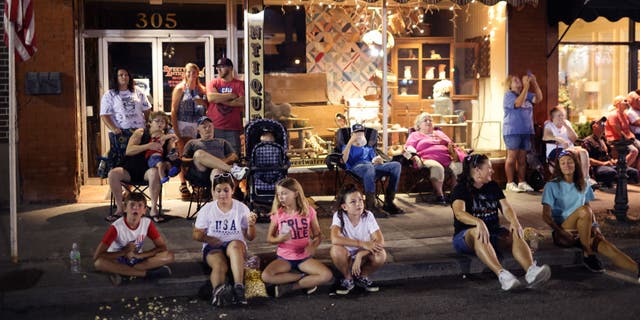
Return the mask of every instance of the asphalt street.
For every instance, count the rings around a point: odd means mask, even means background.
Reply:
[[[310,296],[300,293],[279,299],[269,298],[251,299],[247,307],[232,306],[214,310],[206,300],[196,296],[167,298],[157,297],[146,299],[129,298],[106,304],[89,304],[21,310],[4,309],[0,314],[3,319],[205,319],[456,319],[636,319],[640,311],[640,306],[637,302],[640,291],[640,285],[631,281],[638,280],[625,275],[611,272],[607,274],[593,274],[582,268],[553,268],[552,279],[542,288],[502,292],[494,275],[486,273],[481,275],[428,278],[409,282],[405,281],[382,284],[380,293],[353,292],[346,296],[335,296],[326,291],[320,291]],[[515,274],[523,276],[523,272]]]

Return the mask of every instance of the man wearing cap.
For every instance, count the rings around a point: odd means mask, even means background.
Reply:
[[[398,186],[401,170],[401,164],[398,162],[390,162],[384,163],[383,159],[377,155],[375,149],[367,144],[367,140],[365,136],[365,127],[361,124],[354,124],[352,127],[352,133],[348,142],[344,147],[342,151],[342,157],[347,169],[351,171],[362,179],[364,186],[366,199],[366,207],[373,212],[376,217],[386,217],[387,213],[394,214],[400,214],[404,212],[393,203]],[[385,202],[382,211],[375,207],[375,178],[384,176],[388,176],[389,180],[387,188],[385,191]]]
[[[223,57],[217,61],[215,67],[218,72],[218,78],[213,79],[207,86],[207,98],[209,105],[206,114],[213,122],[214,130],[214,136],[229,142],[236,153],[240,155],[240,136],[243,130],[242,119],[242,115],[245,105],[245,98],[244,85],[243,81],[236,79],[234,74],[233,63],[228,58]]]
[[[214,138],[214,127],[210,118],[203,116],[197,120],[197,130],[200,138],[189,140],[185,146],[182,158],[183,163],[187,163],[189,167],[185,177],[188,181],[202,185],[210,185],[212,180],[211,176],[216,172],[211,169],[217,169],[226,172],[230,172],[236,180],[244,179],[249,169],[245,167],[240,167],[232,163],[240,159],[229,143],[225,139]]]
[[[595,180],[599,182],[608,188],[612,187],[617,175],[615,166],[616,166],[617,159],[612,159],[608,151],[608,148],[603,138],[604,128],[604,124],[606,121],[606,117],[602,117],[600,120],[591,122],[592,134],[586,137],[583,142],[583,147],[588,151],[589,157],[589,162],[592,169]],[[629,180],[637,182],[638,180],[638,170],[631,167],[627,167],[627,173]]]

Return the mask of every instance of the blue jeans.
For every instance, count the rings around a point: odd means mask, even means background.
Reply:
[[[375,193],[376,189],[375,180],[384,176],[389,176],[389,182],[387,188],[386,193],[394,193],[397,191],[401,169],[401,164],[398,162],[393,161],[373,166],[373,163],[362,163],[355,166],[349,170],[362,179],[364,185],[365,193]]]
[[[235,153],[241,158],[242,150],[239,149],[241,145],[240,138],[242,131],[229,130],[215,129],[214,127],[214,137],[219,139],[223,139],[230,143]]]

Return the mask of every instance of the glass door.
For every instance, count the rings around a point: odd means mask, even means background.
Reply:
[[[102,94],[100,97],[109,90],[112,84],[114,76],[118,69],[127,69],[134,81],[134,85],[146,93],[150,102],[154,106],[153,110],[158,110],[158,101],[156,94],[159,90],[157,89],[158,79],[160,73],[157,66],[158,63],[153,54],[156,49],[157,40],[153,38],[137,38],[133,39],[115,38],[103,38],[101,47],[99,60],[102,64],[101,76],[102,82]],[[101,153],[103,156],[109,149],[108,134],[108,130],[102,121],[100,121]],[[97,105],[100,106],[100,101],[97,101]],[[95,173],[89,171],[90,175]],[[100,111],[98,106],[98,116]]]
[[[100,104],[102,95],[108,91],[117,67],[129,70],[136,86],[147,94],[154,111],[162,110],[169,114],[171,110],[171,95],[174,86],[182,80],[184,66],[189,62],[195,63],[201,68],[200,79],[203,84],[213,78],[214,41],[217,51],[226,52],[226,38],[214,38],[205,36],[183,37],[165,37],[142,36],[138,37],[106,37],[86,38],[84,42],[84,84],[83,88],[85,121],[83,127],[85,134],[83,138],[83,163],[84,179],[97,177],[98,157],[105,155],[109,148],[108,130],[100,118]]]
[[[199,67],[200,71],[199,77],[202,84],[206,86],[207,81],[214,77],[206,75],[211,75],[213,62],[211,58],[212,48],[211,50],[209,38],[177,38],[173,37],[169,39],[163,38],[159,38],[157,54],[161,65],[162,74],[159,80],[162,83],[161,88],[161,100],[158,109],[170,113],[171,111],[171,101],[173,88],[183,79],[184,68],[187,63],[194,63]],[[226,45],[223,50],[226,52]],[[216,47],[216,51],[221,49]]]

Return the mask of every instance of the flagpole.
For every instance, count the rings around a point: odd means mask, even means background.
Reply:
[[[8,56],[9,74],[8,78],[9,100],[9,171],[10,207],[10,229],[11,261],[18,264],[18,260],[17,217],[17,177],[16,173],[17,169],[16,152],[16,116],[17,112],[16,107],[15,69],[15,35],[13,22],[7,24],[8,46]],[[7,11],[9,8],[5,8]]]

